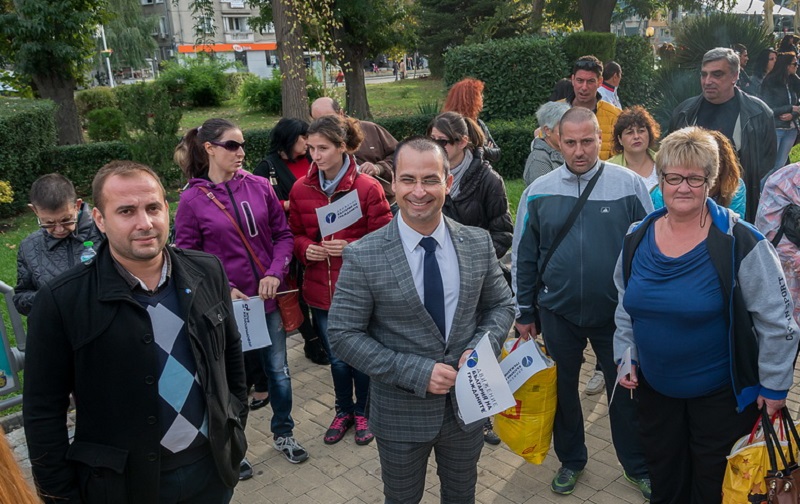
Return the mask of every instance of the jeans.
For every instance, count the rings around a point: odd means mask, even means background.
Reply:
[[[798,134],[798,130],[793,128],[791,129],[776,129],[777,139],[777,151],[775,163],[772,169],[767,176],[773,173],[787,164],[790,151],[793,147]]]
[[[159,499],[159,504],[229,504],[233,494],[233,488],[229,488],[222,482],[213,458],[210,454],[200,460],[192,464],[167,471],[163,471],[160,476]]]
[[[270,398],[270,405],[273,411],[273,416],[271,422],[271,431],[275,437],[288,437],[293,435],[294,422],[291,416],[292,404],[292,388],[287,358],[286,343],[286,334],[283,328],[279,310],[266,314],[267,326],[272,344],[260,350],[264,370],[267,375]]]
[[[369,388],[369,377],[338,358],[332,352],[327,334],[328,320],[328,311],[312,307],[312,312],[319,335],[330,361],[336,403],[335,408],[337,413],[352,413],[365,417],[367,399]],[[356,402],[353,401],[353,393],[355,387]]]

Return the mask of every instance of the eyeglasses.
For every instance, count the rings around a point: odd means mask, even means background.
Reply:
[[[444,149],[449,144],[455,143],[450,140],[445,138],[438,138],[430,137],[430,141],[431,140],[436,143]]]
[[[694,175],[686,177],[676,173],[663,173],[662,178],[665,182],[671,185],[676,186],[680,185],[685,180],[689,186],[693,188],[697,188],[701,187],[707,183],[708,178],[704,176]]]
[[[224,148],[226,150],[233,152],[237,151],[241,148],[244,149],[244,142],[240,143],[233,140],[227,140],[229,141],[222,142],[210,141],[209,143],[216,146]]]
[[[427,177],[422,179],[418,179],[411,177],[402,176],[397,179],[398,183],[404,186],[412,187],[416,187],[417,184],[420,183],[425,187],[432,187],[440,185],[444,183],[440,178],[436,177]]]
[[[49,223],[43,224],[37,216],[37,223],[40,228],[45,230],[49,230],[54,229],[60,227],[65,229],[76,224],[78,219],[64,220],[54,223]]]
[[[596,71],[600,70],[598,65],[597,62],[589,60],[582,60],[580,59],[576,61],[574,66],[578,69],[583,70]]]
[[[796,66],[794,67],[798,66],[798,61],[794,61],[790,63],[789,66]]]

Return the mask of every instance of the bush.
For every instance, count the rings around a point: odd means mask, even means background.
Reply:
[[[282,106],[281,84],[280,77],[274,77],[270,79],[263,79],[256,76],[253,76],[244,81],[240,89],[239,95],[243,103],[250,109],[274,115],[280,115]]]
[[[619,91],[620,100],[624,107],[635,105],[641,105],[651,110],[655,103],[655,97],[653,93],[653,87],[656,79],[655,62],[652,47],[646,39],[640,36],[630,36],[628,37],[617,37],[616,42],[616,55],[614,59],[620,64],[623,72],[623,79]]]
[[[226,86],[226,92],[229,97],[237,96],[242,84],[248,79],[255,75],[248,72],[230,72],[225,74]]]
[[[130,151],[126,145],[120,141],[112,142],[97,142],[80,145],[62,146],[53,147],[45,152],[42,159],[46,172],[58,172],[70,179],[74,184],[79,196],[91,196],[91,183],[97,171],[104,165],[113,160],[121,159],[126,160],[132,159]]]
[[[85,121],[91,111],[103,108],[113,108],[117,107],[117,100],[116,95],[113,89],[109,87],[100,86],[80,91],[75,94],[75,101],[79,116]]]
[[[125,133],[124,118],[123,113],[119,110],[115,108],[99,108],[89,112],[86,118],[88,122],[87,131],[90,138],[95,142],[120,140]]]
[[[523,37],[489,42],[484,44],[461,46],[450,49],[445,56],[445,67],[446,85],[449,86],[466,76],[472,76],[485,82],[486,86],[484,93],[484,109],[481,115],[484,120],[495,119],[509,119],[534,115],[537,108],[547,100],[557,80],[568,75],[571,68],[563,49],[561,38],[539,38]]]
[[[602,62],[604,62],[615,59],[616,45],[615,46],[616,37],[613,33],[584,32],[573,32],[564,39],[563,46],[567,61],[573,62],[582,56],[589,55],[594,55]]]
[[[487,126],[495,140],[501,149],[501,158],[493,167],[498,173],[506,179],[512,179],[521,178],[524,170],[525,163],[530,152],[530,145],[534,137],[534,131],[537,126],[535,117],[524,117],[513,121],[499,120],[487,122]]]
[[[252,171],[259,162],[265,156],[269,149],[269,136],[272,129],[257,129],[253,130],[243,131],[246,155],[245,158],[245,169]]]
[[[231,63],[221,62],[203,55],[198,57],[182,59],[176,62],[165,62],[165,68],[157,80],[159,84],[163,85],[169,95],[171,103],[176,106],[184,105],[199,107],[217,106],[229,98],[228,92],[228,83],[225,70],[231,67]]]
[[[434,118],[438,114],[438,110],[434,113],[388,117],[375,118],[375,123],[381,125],[399,141],[405,138],[415,135],[423,135]]]
[[[15,214],[24,209],[28,201],[28,194],[30,186],[36,178],[49,170],[41,163],[42,152],[56,144],[55,113],[56,105],[50,100],[34,100],[14,98],[0,98],[0,172],[3,180],[9,183],[14,194],[14,200],[10,203],[0,204],[0,217],[7,217]]]
[[[181,172],[172,160],[174,149],[179,141],[177,134],[182,114],[179,109],[170,105],[169,97],[162,83],[157,81],[153,83],[139,83],[119,88],[118,94],[120,109],[124,116],[127,130],[125,140],[132,159],[152,167],[159,175],[165,185],[171,185],[181,180]]]

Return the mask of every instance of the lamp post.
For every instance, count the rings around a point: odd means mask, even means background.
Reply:
[[[114,51],[107,48],[104,26],[100,24],[99,29],[103,46],[102,54],[105,61],[108,75],[109,79],[109,84],[111,88],[114,88],[115,86],[114,78],[111,69],[110,58],[110,54]]]

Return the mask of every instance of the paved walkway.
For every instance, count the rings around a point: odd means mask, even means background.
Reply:
[[[299,465],[291,465],[272,447],[268,424],[272,409],[268,407],[251,413],[248,421],[249,459],[254,464],[255,477],[237,486],[233,502],[244,504],[378,504],[383,502],[380,466],[375,442],[365,446],[356,445],[350,431],[343,441],[333,446],[324,445],[322,437],[332,417],[334,399],[329,368],[312,364],[303,355],[301,337],[295,334],[289,341],[289,361],[293,375],[295,435],[310,453],[310,459]],[[603,504],[645,503],[638,490],[624,480],[611,443],[605,395],[583,396],[583,412],[586,424],[587,443],[590,459],[576,490],[571,496],[560,496],[550,492],[549,483],[559,464],[552,450],[541,467],[529,464],[502,445],[495,447],[485,445],[479,463],[477,502],[481,504],[536,503],[576,504],[580,503]],[[435,463],[431,456],[423,504],[439,503],[439,487]],[[29,463],[21,429],[8,434],[8,438],[29,475]],[[581,379],[582,389],[594,369],[594,356],[587,351]],[[789,407],[792,412],[798,412],[798,385],[790,393]],[[795,383],[800,382],[800,373],[795,372]]]

